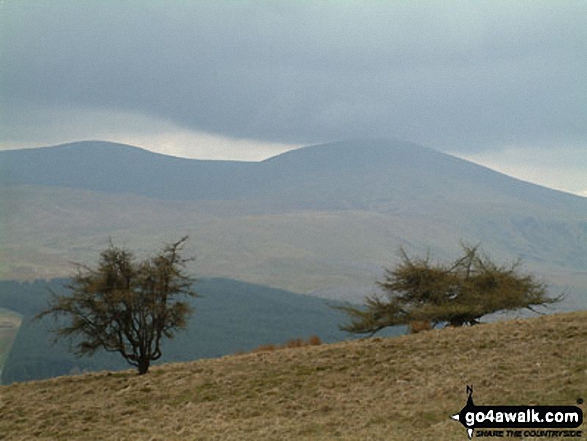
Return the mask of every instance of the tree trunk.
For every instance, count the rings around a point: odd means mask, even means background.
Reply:
[[[143,375],[147,373],[150,366],[150,360],[148,359],[141,359],[140,361],[139,359],[138,369],[138,373],[139,375]]]

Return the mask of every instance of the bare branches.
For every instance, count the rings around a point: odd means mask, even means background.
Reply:
[[[188,302],[177,300],[181,296],[198,296],[192,288],[195,280],[186,273],[186,263],[192,260],[181,255],[181,248],[187,240],[187,236],[174,243],[166,246],[152,257],[138,262],[130,251],[116,247],[111,241],[108,248],[100,254],[100,260],[96,268],[77,264],[77,272],[66,286],[70,295],[52,294],[49,307],[38,315],[38,320],[48,315],[67,318],[67,324],[55,329],[57,339],[67,337],[75,339],[74,351],[79,355],[92,355],[98,348],[110,352],[118,352],[130,364],[138,368],[139,374],[147,373],[151,361],[161,358],[161,338],[173,338],[173,330],[185,328],[188,316],[193,312]]]

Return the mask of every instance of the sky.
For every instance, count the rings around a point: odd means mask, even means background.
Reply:
[[[26,148],[92,139],[122,142],[177,156],[206,159],[258,160],[301,146],[349,139],[386,138],[408,140],[462,157],[528,181],[587,196],[587,2],[540,0],[381,1],[109,0],[0,0],[0,149]]]

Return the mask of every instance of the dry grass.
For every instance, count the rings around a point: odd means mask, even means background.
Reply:
[[[280,440],[319,439],[378,440],[466,440],[462,425],[449,419],[449,415],[459,411],[466,402],[465,385],[474,385],[476,404],[575,404],[578,397],[587,398],[587,311],[522,320],[515,320],[466,328],[437,330],[396,338],[374,339],[231,356],[217,359],[155,367],[148,375],[140,377],[131,372],[101,373],[0,387],[0,438],[12,440],[46,439],[57,440]]]
[[[251,352],[257,353],[260,352],[270,352],[283,349],[290,348],[299,348],[307,346],[317,346],[322,344],[321,339],[317,335],[313,335],[306,340],[299,338],[289,340],[285,343],[280,345],[272,344],[274,343],[260,345]],[[241,355],[245,353],[243,352],[238,354]]]

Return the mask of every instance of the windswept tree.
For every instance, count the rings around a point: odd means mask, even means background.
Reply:
[[[401,249],[401,261],[395,268],[386,270],[384,280],[377,283],[384,293],[384,297],[376,295],[366,298],[364,308],[345,306],[339,307],[350,316],[351,322],[340,327],[348,332],[360,334],[373,334],[386,327],[416,323],[430,323],[430,328],[442,323],[451,326],[473,325],[478,323],[482,317],[496,312],[517,310],[526,308],[535,311],[535,307],[543,306],[559,301],[562,296],[549,297],[545,285],[537,281],[534,276],[520,273],[520,259],[510,265],[498,265],[481,252],[478,246],[470,246],[462,245],[463,254],[458,259],[447,264],[432,262],[429,255],[425,258],[410,258],[405,251]]]
[[[48,308],[39,314],[37,319],[49,315],[62,319],[56,329],[56,339],[70,338],[76,355],[91,355],[98,350],[117,352],[131,365],[136,367],[140,375],[147,373],[151,363],[161,357],[161,343],[164,338],[173,338],[176,330],[185,328],[192,309],[185,298],[198,296],[192,288],[195,279],[186,274],[186,263],[191,260],[181,256],[181,249],[187,238],[166,246],[152,257],[138,261],[130,251],[111,245],[101,253],[98,265],[94,267],[78,264],[77,273],[66,286],[69,292],[66,296],[53,293]]]

